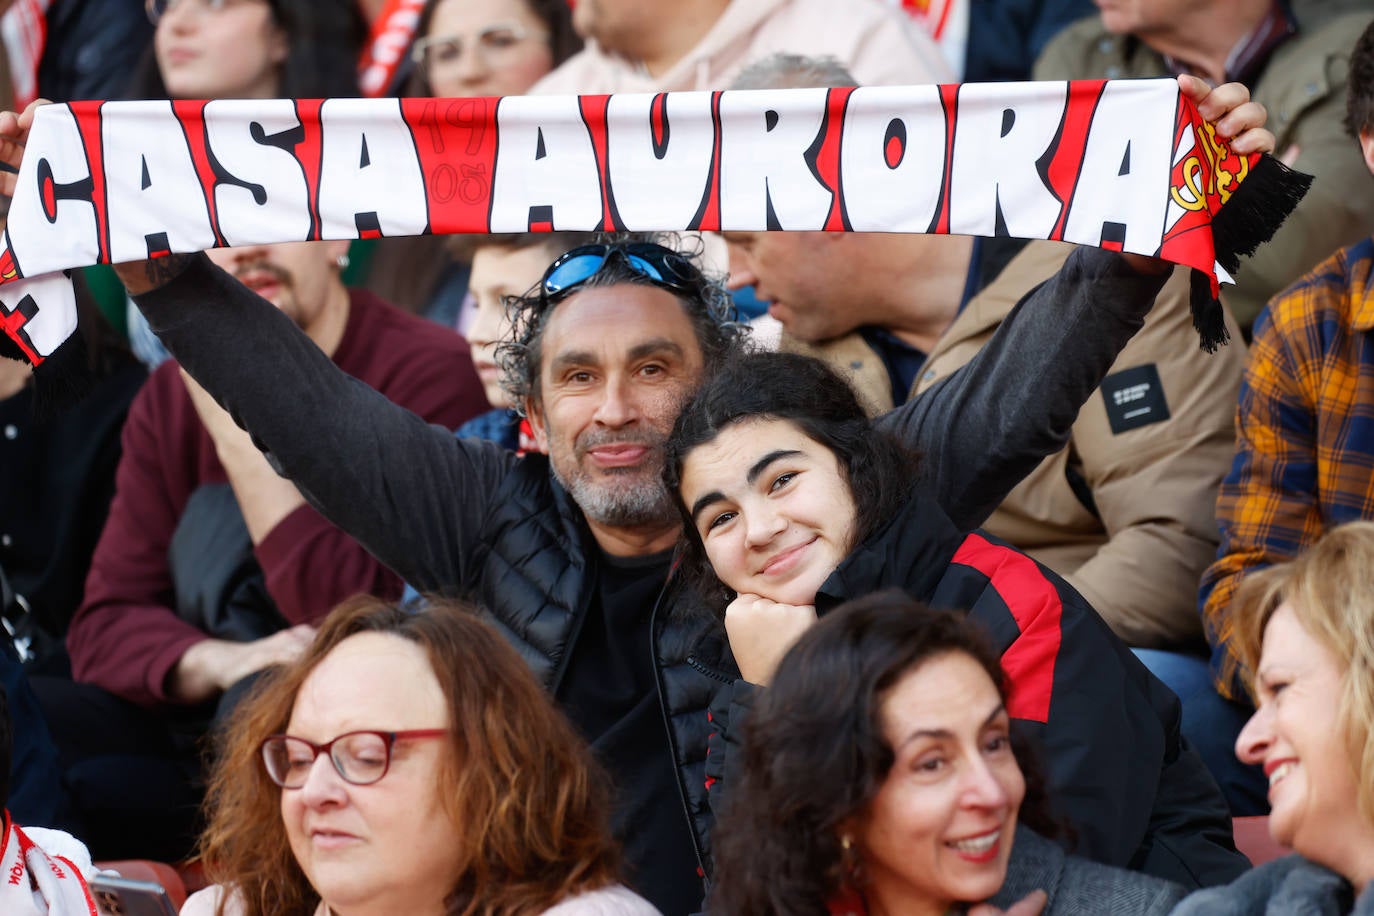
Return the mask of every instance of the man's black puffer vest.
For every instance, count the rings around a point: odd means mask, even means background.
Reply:
[[[487,517],[482,521],[481,545],[463,578],[478,585],[478,593],[465,596],[479,603],[531,667],[538,679],[550,690],[555,690],[568,661],[568,654],[594,591],[595,545],[581,515],[561,486],[555,483],[543,456],[528,456],[505,476]]]
[[[472,560],[481,592],[466,597],[477,601],[550,691],[556,693],[596,587],[596,544],[580,510],[551,475],[546,457],[528,455],[505,477],[482,528],[482,548]],[[654,610],[654,661],[660,701],[678,773],[685,816],[689,818],[703,869],[710,860],[705,840],[712,820],[706,794],[704,768],[711,725],[707,712],[717,692],[728,689],[738,675],[728,650],[723,628],[710,613],[693,605],[688,590],[666,583]]]

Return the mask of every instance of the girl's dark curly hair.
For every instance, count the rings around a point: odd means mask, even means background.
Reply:
[[[803,355],[780,352],[751,352],[735,355],[705,381],[681,412],[667,443],[664,478],[684,521],[685,535],[680,547],[679,572],[716,611],[722,611],[733,595],[715,576],[680,489],[684,461],[693,450],[710,442],[731,425],[751,419],[789,420],[810,438],[831,450],[844,470],[856,510],[855,539],[851,549],[885,525],[911,494],[919,472],[920,456],[890,434],[873,427],[849,384],[823,362]]]
[[[978,626],[958,612],[933,610],[898,591],[887,591],[845,603],[812,626],[780,662],[773,680],[743,726],[741,779],[732,786],[713,834],[716,866],[709,911],[717,916],[828,916],[828,905],[845,886],[839,837],[841,825],[871,803],[893,765],[895,753],[883,736],[880,716],[886,695],[903,676],[941,654],[962,652],[980,664],[1005,700],[1006,693],[999,662]],[[1042,781],[1013,729],[1013,745],[1028,788],[1020,810],[1020,822],[1051,836],[1059,832],[1047,811]]]

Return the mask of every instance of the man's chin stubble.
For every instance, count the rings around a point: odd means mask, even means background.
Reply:
[[[581,476],[572,481],[566,480],[555,468],[554,475],[587,517],[598,524],[616,527],[630,527],[669,526],[678,524],[678,514],[671,496],[664,485],[656,478],[621,487],[608,486],[594,483]]]

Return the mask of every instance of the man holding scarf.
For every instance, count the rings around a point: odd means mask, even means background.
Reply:
[[[722,322],[727,294],[673,250],[611,245],[584,250],[552,268],[531,307],[519,363],[531,394],[524,405],[546,455],[515,456],[489,443],[457,439],[416,419],[340,373],[286,318],[197,255],[171,255],[118,268],[132,295],[182,366],[236,419],[316,507],[419,589],[467,597],[481,604],[555,695],[610,770],[620,795],[617,819],[633,884],[667,914],[694,911],[709,873],[711,811],[702,772],[711,727],[704,713],[732,665],[720,622],[690,606],[668,575],[681,526],[661,479],[662,445],[682,400],[704,374],[739,346],[737,333]],[[924,482],[961,527],[973,528],[1044,454],[1061,446],[1077,411],[1147,312],[1169,268],[1150,258],[1085,249],[1077,252],[964,371],[880,421],[927,456]],[[1150,827],[1143,836],[1117,837],[1132,852],[1118,859],[1099,849],[1085,852],[1194,884],[1228,881],[1245,863],[1230,849],[1229,819],[1194,756],[1186,751],[1161,763],[1160,787],[1129,792]],[[1194,80],[1184,86],[1210,120],[1237,109],[1221,128],[1241,154],[1268,148],[1273,142],[1241,86],[1211,92]],[[1148,754],[1158,751],[1166,736],[1126,715],[1121,736],[1084,736],[1085,742],[1122,740]],[[0,114],[0,137],[23,142],[28,123]],[[1028,391],[1026,377],[1042,378],[1050,391]]]

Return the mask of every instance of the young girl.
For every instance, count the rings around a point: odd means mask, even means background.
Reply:
[[[1008,712],[1019,732],[1043,749],[1052,795],[1078,835],[1080,853],[1104,863],[1136,868],[1192,886],[1228,880],[1247,865],[1231,844],[1229,812],[1199,758],[1180,742],[1178,700],[1141,665],[1072,587],[1028,557],[982,533],[961,533],[917,483],[917,459],[888,434],[871,426],[851,388],[822,363],[790,353],[747,354],[707,381],[684,409],[667,444],[666,478],[687,524],[682,569],[723,619],[741,682],[712,709],[718,736],[708,761],[709,776],[725,777],[734,707],[748,704],[754,684],[767,684],[778,659],[821,613],[846,600],[893,586],[934,607],[964,610],[989,635],[1008,679]]]

